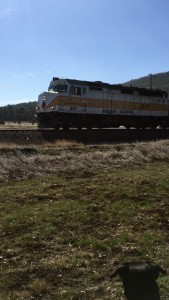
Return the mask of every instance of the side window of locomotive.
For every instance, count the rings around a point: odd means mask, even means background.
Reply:
[[[80,87],[76,87],[75,90],[75,94],[77,95],[81,95],[81,88]]]
[[[69,92],[71,95],[75,95],[75,87],[74,86],[70,86],[70,88]]]
[[[86,92],[86,87],[83,87],[83,93],[85,96]]]
[[[69,94],[74,95],[81,95],[81,87],[77,87],[71,86],[69,92]]]

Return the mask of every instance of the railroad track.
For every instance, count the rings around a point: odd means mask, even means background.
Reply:
[[[36,144],[42,143],[46,141],[50,142],[55,141],[65,140],[70,141],[74,141],[86,144],[114,143],[124,143],[140,141],[147,141],[165,139],[169,139],[169,130],[158,129],[154,130],[147,129],[145,130],[138,130],[134,129],[129,130],[123,129],[102,129],[84,130],[78,131],[80,130],[67,130],[69,131],[59,130],[57,131],[50,129],[0,129],[0,139],[1,143],[6,143],[6,142],[23,144],[27,144],[31,143]]]

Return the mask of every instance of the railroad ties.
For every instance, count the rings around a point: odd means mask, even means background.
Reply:
[[[56,131],[52,129],[35,129],[31,130],[27,129],[16,129],[18,130],[13,129],[9,130],[10,129],[0,129],[0,139],[1,143],[6,143],[33,144],[37,144],[45,142],[49,142],[60,141],[64,140],[67,141],[73,141],[85,144],[120,143],[127,143],[141,141],[148,141],[165,139],[169,139],[169,130],[158,129],[152,130],[153,129],[140,130],[132,129],[128,130],[119,128],[121,129],[107,129],[79,130],[73,129],[65,131],[61,130]]]

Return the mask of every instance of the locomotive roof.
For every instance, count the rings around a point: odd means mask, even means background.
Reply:
[[[65,78],[64,80],[66,80],[69,84],[73,85],[90,86],[88,87],[92,89],[101,90],[102,88],[106,88],[114,90],[117,89],[117,90],[121,90],[122,93],[132,94],[134,90],[139,92],[139,94],[150,96],[157,96],[161,97],[165,94],[166,98],[168,96],[167,92],[159,89],[152,89],[137,87],[131,86],[133,85],[127,86],[120,84],[111,84],[100,81],[86,81],[82,80],[70,79]],[[59,80],[59,78],[53,77],[53,81],[55,80]]]

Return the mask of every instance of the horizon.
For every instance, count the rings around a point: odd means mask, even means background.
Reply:
[[[42,1],[23,0],[21,5],[19,0],[2,0],[0,4],[0,21],[1,45],[0,52],[1,62],[0,77],[2,89],[0,106],[22,103],[26,100],[37,101],[38,95],[48,88],[52,77],[72,78],[82,80],[106,82],[116,84],[138,79],[152,74],[165,73],[169,71],[169,39],[167,30],[169,23],[168,15],[169,1],[147,0],[138,1],[132,0],[98,0],[61,0]]]

